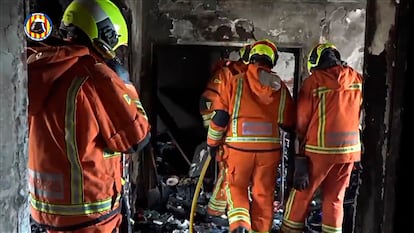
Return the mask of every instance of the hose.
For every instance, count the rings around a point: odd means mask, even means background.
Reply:
[[[189,228],[189,233],[193,233],[193,226],[195,214],[195,211],[196,209],[199,196],[199,194],[204,177],[211,160],[211,156],[209,155],[208,155],[200,173],[200,175],[195,189],[191,207],[190,217]]]

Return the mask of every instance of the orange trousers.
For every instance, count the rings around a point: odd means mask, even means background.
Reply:
[[[266,152],[248,152],[227,148],[228,152],[226,175],[226,190],[228,206],[228,212],[227,214],[230,226],[230,232],[238,227],[242,226],[251,231],[258,232],[269,232],[272,226],[273,220],[273,206],[275,186],[277,171],[277,165],[280,160],[280,151]],[[248,189],[251,185],[251,194],[252,202],[250,203],[248,195]]]
[[[122,214],[118,214],[106,220],[101,222],[95,225],[90,226],[85,228],[73,231],[51,231],[49,230],[46,232],[51,233],[119,233],[119,228],[121,224],[122,218]]]
[[[209,202],[207,208],[207,213],[212,216],[220,216],[226,213],[227,201],[225,187],[226,182],[225,181],[225,162],[223,161],[218,161],[218,166],[219,168],[217,180],[214,187],[212,195],[209,200]]]
[[[342,163],[340,164],[330,163],[323,160],[323,156],[330,156],[328,155],[322,155],[320,156],[310,157],[309,175],[310,179],[310,183],[308,188],[302,191],[292,189],[286,204],[281,233],[301,233],[304,227],[305,220],[309,213],[309,205],[313,198],[315,191],[320,188],[322,195],[322,233],[342,233],[343,213],[343,204],[345,191],[349,184],[350,177],[353,167],[353,163]]]

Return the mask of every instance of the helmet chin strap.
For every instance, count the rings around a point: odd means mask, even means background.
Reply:
[[[105,58],[103,59],[114,59],[116,56],[115,52],[112,50],[110,46],[103,41],[99,39],[94,39],[92,43],[94,48]]]

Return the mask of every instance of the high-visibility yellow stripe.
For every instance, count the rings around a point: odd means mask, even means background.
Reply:
[[[279,117],[278,122],[279,124],[283,124],[284,120],[284,114],[286,98],[286,92],[285,88],[282,88],[281,91],[281,95],[279,107],[278,114],[278,119]]]
[[[87,203],[72,205],[67,205],[51,204],[40,200],[36,200],[34,196],[30,195],[30,202],[32,207],[39,211],[50,214],[54,214],[70,216],[85,215],[104,212],[112,209],[113,205],[113,201],[112,197],[99,201],[91,203]],[[118,195],[115,201],[116,205],[118,204],[120,199],[120,195]]]
[[[348,90],[362,90],[362,83],[354,83],[350,85],[349,85],[347,89]]]
[[[332,90],[326,87],[320,87],[313,89],[313,95],[321,96],[319,95],[324,94],[325,94],[331,91],[332,91]]]
[[[229,206],[229,210],[233,209],[234,208],[234,204],[232,200],[232,197],[230,189],[228,182],[226,182],[225,187],[226,192],[227,202]],[[226,167],[225,171],[227,177],[228,174],[228,169]]]
[[[284,224],[290,228],[295,229],[302,229],[304,227],[304,223],[296,222],[291,220],[285,219],[283,219],[283,224]]]
[[[203,120],[211,120],[212,116],[213,116],[213,112],[205,114],[203,114],[202,117]]]
[[[144,116],[147,120],[147,115],[145,110],[141,102],[137,99],[133,99],[133,101],[136,106]]]
[[[225,188],[227,197],[228,209],[228,218],[229,224],[231,224],[238,221],[243,221],[249,225],[250,226],[251,224],[250,219],[250,215],[248,210],[244,208],[234,208],[234,204],[232,200],[232,196],[228,182],[226,182]],[[226,167],[225,172],[225,174],[228,174],[228,170]]]
[[[238,215],[233,217],[229,218],[231,217],[228,218],[229,224],[232,224],[238,221],[242,221],[248,224],[249,225],[251,225],[250,218],[242,215]]]
[[[245,208],[234,208],[228,211],[229,218],[230,217],[234,215],[242,215],[249,216],[250,214],[249,215],[249,210],[248,210]]]
[[[208,206],[210,206],[210,204],[214,205],[215,206],[222,207],[226,207],[227,203],[226,201],[222,201],[213,199],[210,198]]]
[[[361,145],[359,142],[358,144],[350,146],[338,147],[322,147],[310,145],[305,145],[305,151],[322,154],[343,154],[356,152],[361,151]]]
[[[234,208],[228,211],[228,219],[230,224],[231,224],[238,221],[243,221],[249,224],[250,226],[250,215],[248,210],[244,208]]]
[[[287,226],[283,221],[282,224],[281,230],[282,232],[291,233],[303,233],[303,230],[301,229],[292,229],[292,228]]]
[[[209,203],[208,206],[208,208],[216,212],[222,213],[224,214],[226,209],[226,205],[224,204],[225,205],[221,205],[213,203]]]
[[[280,138],[276,137],[226,137],[225,141],[228,142],[240,142],[244,143],[246,142],[263,143],[280,143]]]
[[[223,175],[220,174],[220,175],[215,185],[215,188],[213,193],[210,199],[211,200],[215,200],[216,197],[218,192],[220,191],[220,187],[223,181]]]
[[[220,187],[223,181],[223,177],[224,175],[222,170],[221,173],[217,182],[215,185],[215,188],[213,193],[209,200],[208,207],[211,209],[221,212],[225,211],[226,205],[227,207],[227,202],[225,201],[220,201],[216,200],[218,192],[220,191]]]
[[[320,95],[320,101],[318,107],[318,130],[317,145],[323,147],[325,144],[325,134],[326,116],[326,93],[324,93]]]
[[[68,160],[70,164],[71,186],[71,204],[83,204],[83,176],[81,164],[79,158],[78,150],[77,146],[76,129],[76,108],[77,96],[80,89],[83,84],[87,78],[75,77],[72,82],[71,86],[68,90],[66,100],[65,128],[65,134],[66,152]]]
[[[131,104],[132,100],[128,94],[124,94],[123,97],[124,99],[127,103],[129,106]]]
[[[292,188],[287,201],[286,203],[286,207],[285,211],[284,218],[289,219],[290,215],[290,213],[292,206],[294,198],[296,194],[296,190]]]
[[[322,225],[322,232],[325,233],[342,233],[342,227],[334,227],[323,224]]]
[[[216,130],[215,130],[211,127],[209,127],[208,132],[208,137],[216,141],[221,140],[223,136],[224,132]]]
[[[238,115],[239,113],[241,100],[243,87],[243,80],[242,78],[238,78],[237,81],[237,87],[236,91],[235,104],[233,109],[232,120],[232,134],[233,136],[237,136],[238,134]]]
[[[115,156],[120,156],[121,154],[121,152],[114,152],[104,151],[103,153],[103,157],[107,159],[108,158],[117,157]]]
[[[227,203],[228,202],[224,201],[211,200],[211,198],[208,204],[208,207],[211,209],[215,210],[219,212],[224,212],[226,208],[227,204]]]

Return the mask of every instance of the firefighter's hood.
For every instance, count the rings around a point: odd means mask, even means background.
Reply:
[[[247,73],[249,85],[252,92],[259,98],[256,99],[265,104],[270,104],[274,100],[274,96],[275,92],[281,88],[281,81],[280,77],[273,73],[272,73],[270,69],[251,64],[249,64]]]
[[[34,115],[42,109],[46,99],[53,88],[54,83],[79,60],[80,57],[90,54],[88,47],[71,45],[72,46],[62,46],[54,47],[50,46],[46,47],[37,47],[28,49],[28,57],[27,61],[29,78],[28,79],[29,105],[29,114]]]
[[[354,71],[351,67],[347,66],[338,65],[336,66],[322,70],[316,70],[312,76],[314,76],[319,86],[324,86],[330,89],[337,90],[343,90],[349,87],[349,85],[353,83],[357,77],[358,73]]]

